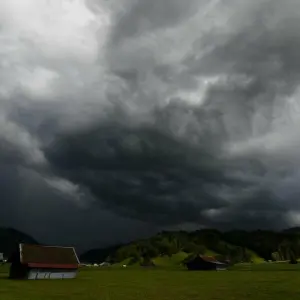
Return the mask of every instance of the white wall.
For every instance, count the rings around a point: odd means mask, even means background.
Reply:
[[[50,271],[47,270],[47,271],[35,269],[31,270],[30,270],[28,274],[28,279],[33,279],[31,280],[40,279],[71,279],[76,277],[77,273],[76,271],[64,271],[60,272],[54,271],[56,272]]]

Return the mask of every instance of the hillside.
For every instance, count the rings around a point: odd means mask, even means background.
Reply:
[[[221,232],[213,229],[208,229],[191,232],[180,231],[174,232],[162,232],[148,239],[139,240],[123,245],[105,249],[96,249],[85,253],[80,258],[86,262],[99,263],[105,260],[113,264],[140,265],[148,265],[169,266],[180,265],[184,259],[195,254],[214,255],[220,260],[230,259],[233,263],[242,262],[262,262],[266,260],[278,261],[296,259],[300,258],[300,231],[292,228],[281,232],[261,230],[251,231],[245,231],[237,230],[225,232]]]
[[[11,228],[0,228],[0,253],[3,253],[5,257],[9,257],[11,254],[15,249],[19,243],[26,243],[37,244],[37,242],[35,239],[24,233]]]
[[[83,262],[101,262],[105,261],[108,256],[112,253],[113,253],[123,246],[124,245],[116,245],[118,246],[107,247],[109,248],[97,249],[93,249],[88,251],[84,253],[80,256],[80,261]]]

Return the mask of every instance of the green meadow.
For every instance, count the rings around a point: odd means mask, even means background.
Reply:
[[[134,268],[82,268],[77,278],[73,280],[49,280],[31,281],[11,280],[7,279],[8,267],[0,267],[0,299],[7,300],[45,300],[60,299],[85,300],[90,299],[121,300],[191,300],[195,299],[208,300],[259,299],[267,300],[300,299],[300,265],[292,265],[281,263],[267,263],[263,264],[252,264],[238,265],[227,271],[197,271],[193,272],[185,270],[162,268],[150,269]]]

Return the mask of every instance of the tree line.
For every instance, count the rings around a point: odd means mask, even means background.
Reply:
[[[123,246],[116,247],[105,259],[112,263],[117,263],[129,259],[129,264],[141,261],[149,261],[153,258],[160,256],[171,256],[179,252],[184,252],[190,255],[213,253],[215,257],[221,261],[229,260],[233,263],[242,262],[252,262],[257,257],[267,261],[278,261],[295,260],[300,257],[300,230],[296,229],[292,229],[280,232],[263,230],[249,231],[238,230],[223,232],[213,229],[205,229],[192,232],[179,231],[173,232],[162,232],[150,238],[138,240]]]

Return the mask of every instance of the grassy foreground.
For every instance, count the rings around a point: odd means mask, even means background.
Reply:
[[[38,300],[63,299],[82,300],[93,299],[116,300],[190,300],[197,299],[208,300],[261,299],[265,300],[300,299],[300,267],[286,264],[260,264],[256,265],[241,265],[231,270],[219,272],[212,271],[206,272],[191,272],[183,270],[171,270],[163,269],[159,270],[131,269],[105,269],[93,268],[81,270],[77,279],[69,280],[14,281],[7,279],[7,268],[0,267],[0,298],[7,300]]]

